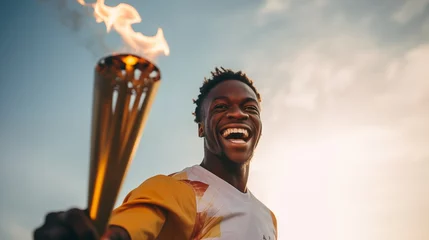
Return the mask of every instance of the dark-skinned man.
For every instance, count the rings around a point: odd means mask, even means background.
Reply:
[[[191,166],[169,176],[157,175],[147,180],[128,194],[121,205],[113,211],[107,231],[103,234],[102,239],[119,240],[215,239],[272,240],[277,239],[277,223],[274,213],[252,195],[247,186],[250,162],[261,135],[262,125],[260,115],[260,96],[253,83],[244,73],[222,68],[216,68],[210,79],[206,79],[195,102],[195,121],[198,125],[198,136],[204,139],[204,157],[200,165]],[[94,240],[99,239],[86,210],[72,209],[65,212],[55,212],[47,215],[44,224],[34,232],[34,240],[61,240],[76,239]]]

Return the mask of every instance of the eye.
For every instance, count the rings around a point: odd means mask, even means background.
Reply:
[[[255,106],[253,105],[249,105],[244,107],[245,111],[248,111],[254,113],[259,113],[259,109]]]
[[[225,104],[217,104],[212,108],[215,110],[225,110],[229,107]]]

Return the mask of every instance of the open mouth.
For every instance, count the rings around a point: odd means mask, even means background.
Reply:
[[[248,129],[244,128],[226,128],[220,132],[221,136],[227,140],[233,143],[243,144],[247,143],[250,138],[250,132]]]

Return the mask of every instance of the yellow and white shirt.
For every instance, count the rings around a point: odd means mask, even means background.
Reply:
[[[128,194],[122,205],[113,211],[110,224],[123,227],[129,232],[132,240],[147,240],[151,239],[166,240],[176,239],[191,240],[207,239],[216,240],[277,240],[277,224],[275,216],[266,206],[253,196],[250,191],[243,193],[215,175],[198,165],[194,165],[170,176],[158,175],[147,180]]]

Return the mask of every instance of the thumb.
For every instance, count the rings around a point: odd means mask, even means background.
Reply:
[[[101,239],[102,240],[131,240],[131,238],[128,233],[124,228],[118,226],[110,225],[107,230],[103,235]]]

